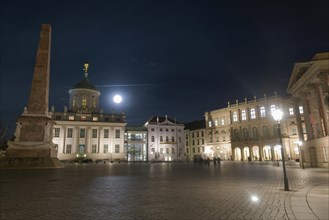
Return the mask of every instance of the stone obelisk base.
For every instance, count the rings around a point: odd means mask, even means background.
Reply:
[[[56,156],[57,156],[57,151],[54,144],[50,142],[37,142],[33,143],[29,142],[9,142],[8,144],[9,146],[6,151],[5,157],[0,160],[1,168],[6,169],[20,169],[43,168],[63,168],[64,166],[59,160]]]

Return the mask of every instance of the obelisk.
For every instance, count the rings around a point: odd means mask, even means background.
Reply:
[[[51,118],[48,110],[49,90],[50,68],[51,35],[51,26],[48,24],[42,24],[41,28],[40,39],[37,52],[31,89],[27,107],[25,107],[22,115],[18,118],[16,123],[15,140],[8,143],[8,147],[5,156],[5,163],[1,163],[2,167],[9,168],[56,168],[63,167],[63,165],[58,159],[56,146],[52,141],[53,126],[55,123]]]

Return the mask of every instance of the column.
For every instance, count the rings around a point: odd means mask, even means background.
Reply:
[[[304,138],[303,130],[302,125],[301,115],[299,109],[298,100],[297,98],[294,102],[293,107],[295,116],[296,116],[297,127],[299,140],[303,142],[305,141]]]
[[[76,147],[75,146],[76,152],[78,155],[80,153],[79,148],[79,135],[80,127],[79,126],[75,126],[75,137],[74,135],[75,139],[74,143]]]
[[[301,95],[304,96],[304,99],[302,100],[303,104],[302,103],[304,114],[303,112],[305,124],[307,136],[308,141],[309,140],[313,140],[314,138],[312,125],[311,125],[309,116],[311,115],[309,114],[308,99],[307,101],[308,96],[306,92]]]
[[[83,153],[91,153],[91,149],[89,149],[90,147],[90,142],[89,144],[90,140],[90,136],[89,138],[90,134],[89,135],[90,131],[89,133],[90,129],[90,127],[86,127],[85,130],[86,128],[85,133],[86,133],[85,142],[85,152]]]
[[[320,102],[320,112],[323,118],[325,131],[325,136],[329,136],[329,120],[327,112],[329,112],[328,105],[325,104],[324,100],[329,98],[329,85],[328,87],[329,74],[328,72],[324,73],[325,72],[320,72],[317,76],[317,77],[319,80],[320,84],[318,87],[318,91]]]
[[[63,131],[64,129],[63,136],[63,152],[61,153],[65,154],[66,152],[66,131],[67,133],[66,128],[67,130],[66,126],[63,126]]]

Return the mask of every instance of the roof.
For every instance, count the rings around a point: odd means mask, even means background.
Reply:
[[[185,130],[195,130],[204,129],[206,128],[206,124],[205,120],[199,120],[190,122],[184,124],[185,126]]]
[[[83,80],[76,84],[73,88],[74,89],[89,89],[93,90],[98,91],[98,89],[90,83],[89,79],[88,78],[84,78]]]
[[[166,121],[169,121],[170,123],[177,124],[183,124],[179,122],[174,119],[172,119],[166,116],[165,117],[159,116],[152,116],[147,122],[147,123],[151,124],[149,123],[153,124],[158,123],[162,123]]]

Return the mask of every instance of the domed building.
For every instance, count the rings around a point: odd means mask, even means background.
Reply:
[[[58,151],[58,158],[63,161],[67,160],[67,161],[79,158],[83,158],[95,160],[106,160],[110,161],[119,160],[125,160],[124,145],[124,130],[126,125],[124,113],[120,114],[113,114],[103,113],[99,105],[99,98],[101,94],[99,90],[91,83],[88,77],[88,71],[89,65],[86,61],[84,65],[84,78],[71,89],[68,91],[69,95],[69,107],[64,107],[64,112],[56,112],[53,106],[51,110],[52,114],[52,119],[57,123],[54,127],[54,133],[53,142],[57,145]]]

